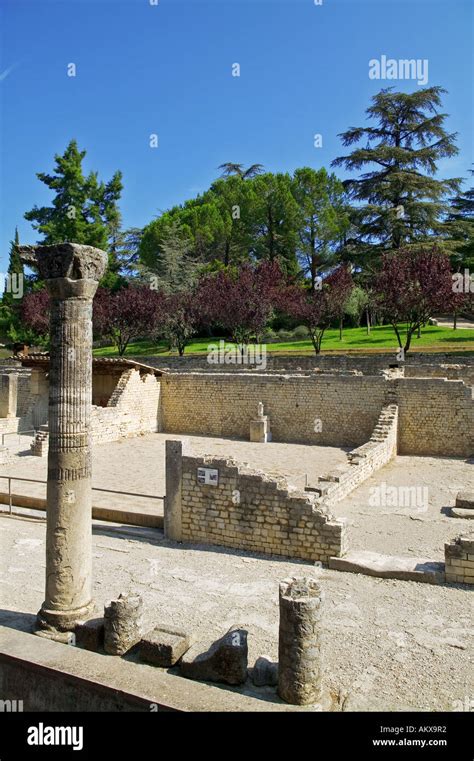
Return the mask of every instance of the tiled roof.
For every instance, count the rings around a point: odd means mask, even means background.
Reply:
[[[166,373],[163,370],[132,360],[120,357],[115,358],[103,357],[92,357],[93,368],[100,367],[122,368],[125,369],[134,368],[142,372],[151,373],[160,376]],[[49,365],[50,357],[49,353],[42,353],[38,352],[29,354],[19,354],[11,358],[20,361],[23,367],[43,367]]]

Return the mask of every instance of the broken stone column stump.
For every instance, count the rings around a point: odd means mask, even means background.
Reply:
[[[321,692],[321,666],[320,643],[322,603],[322,596],[319,584],[314,579],[300,578],[290,578],[281,582],[279,589],[279,605],[280,609],[278,687],[279,696],[288,703],[300,705],[318,702]]]
[[[127,652],[141,640],[143,633],[143,603],[140,595],[121,595],[116,600],[112,600],[104,610],[104,650],[111,655],[122,655]]]
[[[266,443],[271,440],[270,425],[268,416],[263,414],[263,404],[259,401],[258,408],[258,413],[256,418],[250,421],[250,441],[257,443]]]
[[[181,675],[194,680],[224,683],[232,685],[243,684],[247,678],[248,653],[247,636],[247,631],[236,627],[231,627],[225,635],[215,642],[199,642],[192,646],[183,656],[180,663]]]

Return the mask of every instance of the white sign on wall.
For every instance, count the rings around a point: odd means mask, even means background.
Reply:
[[[219,477],[219,473],[218,469],[204,468],[197,468],[197,480],[200,484],[216,486],[218,485]]]

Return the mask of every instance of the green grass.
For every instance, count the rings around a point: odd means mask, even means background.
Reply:
[[[373,351],[397,350],[397,341],[394,331],[388,326],[377,326],[367,335],[366,328],[345,328],[343,334],[343,339],[339,340],[339,331],[335,329],[326,330],[322,345],[322,351],[357,352],[363,353]],[[415,336],[412,340],[410,351],[474,351],[474,330],[428,326],[423,329],[419,339]],[[176,352],[168,352],[166,342],[153,342],[144,340],[129,345],[124,356],[165,356],[176,355]],[[268,353],[284,353],[313,354],[314,350],[309,340],[301,340],[267,344]],[[207,354],[210,343],[219,343],[220,337],[215,338],[200,338],[190,342],[184,354]],[[95,356],[118,356],[117,351],[113,346],[93,350]]]

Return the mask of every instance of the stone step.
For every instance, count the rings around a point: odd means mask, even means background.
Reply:
[[[445,564],[431,559],[384,555],[369,551],[351,551],[341,558],[332,556],[329,560],[329,567],[334,570],[343,571],[384,578],[439,584],[445,582]]]
[[[456,502],[455,504],[456,508],[460,508],[464,510],[474,510],[474,492],[463,491],[458,493],[456,497]]]
[[[474,519],[474,509],[469,509],[454,507],[450,508],[450,516],[454,517],[466,519]]]

